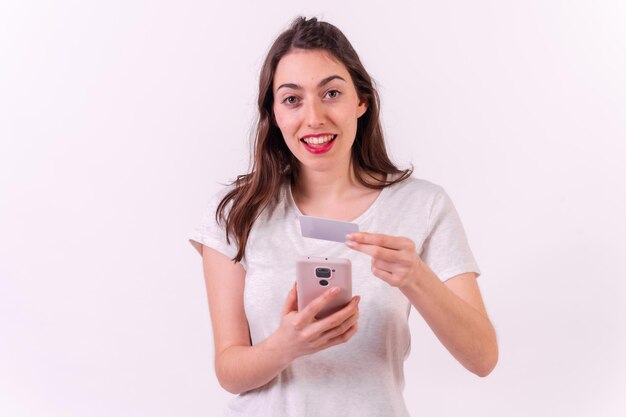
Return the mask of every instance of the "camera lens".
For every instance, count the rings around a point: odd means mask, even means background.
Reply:
[[[331,272],[330,268],[320,267],[319,267],[315,269],[316,276],[319,278],[330,278],[331,276]]]
[[[327,280],[323,279],[319,281],[319,284],[324,287],[329,285],[329,282]]]

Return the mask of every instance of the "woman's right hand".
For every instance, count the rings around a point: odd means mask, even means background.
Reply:
[[[331,288],[307,305],[302,311],[298,312],[297,301],[297,289],[295,284],[288,295],[282,311],[280,327],[272,334],[274,345],[282,350],[291,361],[301,356],[311,354],[348,341],[357,332],[357,323],[359,314],[358,307],[360,296],[356,296],[345,306],[340,310],[322,319],[316,320],[315,316],[339,294],[339,287]]]

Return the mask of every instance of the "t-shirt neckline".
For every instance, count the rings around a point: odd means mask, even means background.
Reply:
[[[381,202],[386,194],[387,190],[389,187],[388,185],[381,190],[379,194],[366,210],[357,217],[349,222],[354,223],[360,223],[364,221],[376,208]],[[306,216],[300,210],[295,202],[295,200],[292,193],[291,184],[287,183],[287,192],[289,203],[291,209],[297,217],[302,216]]]

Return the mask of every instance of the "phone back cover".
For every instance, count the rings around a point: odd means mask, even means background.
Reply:
[[[319,319],[323,318],[339,310],[347,304],[352,299],[352,290],[351,263],[349,259],[339,258],[303,257],[298,260],[296,266],[298,294],[298,310],[300,311],[313,300],[334,286],[341,288],[340,294],[333,300],[321,311],[315,317]],[[319,267],[334,269],[330,278],[326,278],[330,285],[324,286],[319,284],[320,278],[316,277],[315,269]]]

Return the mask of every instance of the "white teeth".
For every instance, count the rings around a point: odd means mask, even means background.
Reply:
[[[326,143],[333,139],[334,135],[326,135],[328,136],[313,137],[303,138],[304,141],[309,144],[321,144]]]

